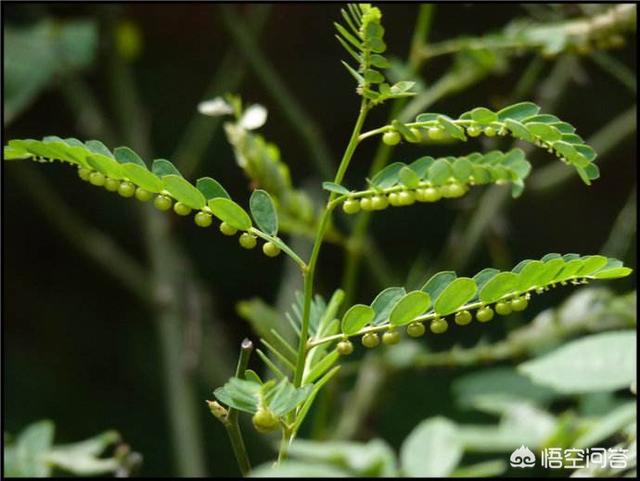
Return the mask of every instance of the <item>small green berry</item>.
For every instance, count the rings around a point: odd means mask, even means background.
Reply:
[[[430,330],[435,334],[440,334],[446,332],[448,328],[448,322],[444,319],[438,318],[436,318],[431,321],[430,328]]]
[[[224,235],[231,236],[235,235],[237,233],[237,229],[233,227],[225,222],[222,222],[219,227],[220,230]]]
[[[415,200],[416,200],[415,195],[412,191],[402,191],[398,194],[399,198],[399,202],[401,206],[406,206],[414,204]]]
[[[472,317],[471,313],[467,310],[462,310],[464,311],[457,312],[454,319],[455,323],[462,326],[470,323],[472,319]]]
[[[263,245],[262,249],[264,254],[270,257],[276,257],[281,252],[280,248],[271,242],[267,242]]]
[[[490,127],[486,127],[484,130],[485,135],[489,137],[492,137],[496,135],[496,129],[492,127],[488,126]]]
[[[494,316],[494,312],[491,307],[487,306],[485,306],[481,308],[476,312],[476,317],[479,322],[486,322],[490,321],[493,317]]]
[[[360,208],[364,211],[369,211],[373,210],[373,206],[371,198],[367,197],[364,197],[360,199]]]
[[[135,193],[136,187],[131,183],[126,181],[122,181],[118,189],[118,194],[126,198],[132,197]]]
[[[528,304],[527,298],[523,296],[511,300],[510,304],[513,311],[519,312],[523,311],[527,308]]]
[[[454,182],[443,186],[442,191],[442,195],[447,198],[455,198],[460,197],[465,194],[466,190],[460,183]]]
[[[441,140],[445,138],[445,134],[444,130],[438,127],[430,127],[428,130],[428,137],[434,140]]]
[[[400,134],[396,131],[390,131],[384,133],[382,139],[385,144],[391,146],[397,145],[400,142],[401,138]]]
[[[212,216],[209,214],[205,212],[199,212],[195,215],[194,220],[197,226],[203,227],[209,227],[212,223]]]
[[[104,185],[106,180],[105,176],[102,173],[95,171],[89,175],[89,182],[93,185],[98,186],[102,186]]]
[[[480,127],[473,125],[472,125],[467,128],[467,134],[471,137],[477,137],[482,133],[482,129]]]
[[[368,332],[362,336],[362,340],[361,341],[363,345],[364,346],[368,348],[373,348],[379,345],[380,341],[380,339],[377,333],[373,332]]]
[[[79,168],[78,169],[78,174],[81,179],[85,181],[88,181],[91,173],[93,172],[91,170],[86,168],[81,167]]]
[[[263,433],[267,433],[272,432],[278,428],[279,424],[279,420],[276,414],[272,411],[268,409],[260,408],[253,417],[252,421],[254,428],[259,432]]]
[[[348,340],[343,340],[338,343],[336,348],[338,353],[341,355],[349,355],[353,352],[354,348],[352,343]]]
[[[495,306],[495,312],[499,314],[504,316],[510,314],[511,314],[512,310],[511,305],[507,302],[498,302]]]
[[[407,334],[411,337],[420,337],[424,334],[426,330],[424,324],[420,322],[411,322],[407,327]]]
[[[176,202],[173,207],[174,212],[179,215],[184,216],[188,216],[191,212],[191,208],[181,202]]]
[[[343,211],[348,214],[354,214],[360,211],[360,203],[358,200],[352,199],[347,199],[343,204]]]
[[[410,129],[412,136],[412,137],[409,142],[416,143],[417,143],[421,141],[423,137],[423,134],[421,130],[417,128],[414,127]]]
[[[388,195],[388,200],[390,205],[393,206],[397,206],[401,205],[400,202],[399,198],[399,194],[397,192],[393,192]]]
[[[383,195],[376,195],[371,198],[372,206],[374,210],[383,210],[387,208],[389,204],[387,197]]]
[[[400,335],[397,331],[393,330],[389,331],[388,331],[383,334],[382,339],[383,343],[387,345],[392,345],[397,344],[400,340]]]
[[[153,194],[145,189],[138,187],[135,192],[135,196],[139,201],[146,202],[150,200],[153,196]]]
[[[256,237],[252,235],[247,233],[243,233],[239,238],[239,242],[242,247],[246,249],[252,249],[256,246],[257,242]]]
[[[120,185],[120,181],[116,179],[111,178],[107,178],[105,182],[104,186],[107,191],[114,192],[118,191]]]
[[[423,194],[423,198],[425,202],[435,202],[439,200],[442,196],[440,189],[439,189],[435,187],[427,187],[426,189],[425,187]]]
[[[165,211],[169,210],[172,206],[173,202],[171,198],[165,195],[160,194],[155,197],[154,201],[154,205],[157,209],[161,211]]]

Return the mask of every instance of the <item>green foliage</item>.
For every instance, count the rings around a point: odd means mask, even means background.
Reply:
[[[26,427],[19,433],[14,441],[5,439],[3,450],[4,465],[3,475],[9,477],[49,477],[59,471],[68,473],[78,476],[91,476],[111,474],[125,475],[140,463],[140,456],[136,453],[132,453],[122,444],[120,451],[110,457],[100,457],[107,449],[121,443],[121,436],[116,431],[108,431],[83,441],[71,444],[59,445],[53,445],[55,426],[51,421],[44,420],[33,423]]]

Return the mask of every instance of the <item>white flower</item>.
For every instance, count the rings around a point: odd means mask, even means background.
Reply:
[[[202,114],[212,116],[220,116],[234,113],[233,112],[233,109],[225,100],[220,97],[213,98],[215,99],[200,102],[198,105],[198,111]]]
[[[243,128],[247,130],[252,130],[257,129],[264,125],[266,121],[267,117],[267,111],[265,107],[261,105],[257,104],[253,104],[246,109],[239,122],[239,125]]]

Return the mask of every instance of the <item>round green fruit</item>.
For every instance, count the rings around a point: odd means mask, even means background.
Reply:
[[[476,312],[476,317],[479,322],[486,322],[490,321],[493,317],[494,316],[494,312],[491,307],[487,306],[485,306],[481,308]]]
[[[495,312],[503,316],[511,314],[512,310],[511,305],[507,302],[498,302],[495,306]]]
[[[256,237],[252,235],[247,233],[243,233],[239,238],[239,242],[242,247],[246,249],[252,249],[256,246],[257,242]]]
[[[263,245],[262,249],[264,254],[270,257],[275,257],[280,254],[281,250],[278,246],[271,242],[267,242]]]
[[[212,223],[212,216],[209,214],[205,212],[199,212],[194,216],[194,220],[196,224],[197,225],[204,228],[209,227]]]
[[[454,319],[455,323],[462,326],[470,323],[472,319],[472,317],[471,313],[467,310],[462,310],[464,311],[457,312]]]
[[[182,216],[186,216],[190,214],[192,209],[183,203],[178,201],[174,204],[173,209],[175,213]]]
[[[439,189],[435,187],[428,187],[424,189],[423,188],[423,192],[422,196],[424,201],[427,202],[435,202],[439,200],[442,196],[442,195]]]
[[[400,142],[401,138],[400,134],[396,131],[390,131],[384,133],[382,139],[385,144],[389,146],[393,146],[398,144]]]
[[[279,427],[279,420],[276,414],[271,410],[262,408],[257,411],[254,415],[252,419],[253,426],[258,432],[265,433],[273,432],[275,430]]]
[[[383,334],[382,339],[383,343],[387,345],[392,345],[397,344],[400,340],[400,335],[397,331],[393,330],[389,331],[388,331]]]
[[[377,333],[373,332],[369,332],[369,333],[364,334],[361,341],[363,345],[364,346],[368,348],[373,348],[379,345],[380,341],[380,339]]]
[[[411,205],[415,202],[416,198],[414,193],[410,191],[402,191],[398,193],[399,199],[399,205],[406,206]]]
[[[338,353],[341,355],[349,355],[353,352],[354,348],[352,343],[348,340],[343,340],[338,343],[336,348]]]
[[[78,175],[82,180],[87,181],[89,180],[90,175],[92,172],[91,170],[86,168],[81,167],[79,168],[78,169]]]
[[[120,185],[118,189],[118,194],[123,197],[128,198],[132,197],[135,193],[136,188],[131,182],[123,181]]]
[[[135,192],[135,196],[139,201],[146,202],[150,200],[153,196],[153,194],[145,189],[138,187]]]
[[[448,328],[448,324],[446,320],[439,318],[437,318],[432,320],[430,326],[430,330],[435,334],[440,334],[446,332]]]
[[[93,185],[98,186],[102,186],[104,185],[106,180],[105,176],[102,173],[95,171],[89,175],[89,182]]]
[[[519,312],[523,311],[527,308],[528,304],[526,297],[522,296],[524,297],[519,297],[511,300],[510,305],[513,311]]]
[[[343,204],[343,211],[348,214],[354,214],[360,211],[360,203],[358,200],[352,199],[347,199]]]
[[[481,135],[482,131],[483,130],[479,127],[474,125],[467,127],[467,134],[471,137],[477,137]]]
[[[114,192],[118,191],[120,185],[120,181],[116,179],[111,178],[107,178],[105,182],[104,186],[107,191]]]
[[[170,209],[171,209],[173,202],[171,198],[165,195],[160,194],[162,195],[157,195],[154,200],[154,205],[158,210],[162,211],[166,211]]]
[[[466,190],[461,184],[457,183],[451,183],[444,186],[442,193],[444,197],[449,198],[455,198],[460,197],[465,194]]]
[[[492,137],[496,135],[496,129],[492,127],[488,126],[490,127],[486,127],[484,130],[485,135],[489,137]]]
[[[364,211],[371,211],[373,210],[373,206],[371,198],[367,197],[364,197],[360,199],[360,208]]]
[[[438,127],[430,127],[428,130],[428,136],[433,140],[441,140],[445,138],[445,134],[444,130]]]
[[[388,207],[389,203],[387,197],[383,195],[376,195],[371,198],[372,206],[374,210],[383,210]]]
[[[397,206],[401,205],[400,202],[399,194],[397,192],[393,192],[388,195],[388,200],[390,205],[393,206]]]
[[[221,222],[219,229],[224,235],[231,236],[235,235],[237,233],[237,229],[233,227],[225,222]]]
[[[420,337],[425,334],[426,329],[423,323],[419,322],[411,322],[407,327],[407,334],[411,337]]]

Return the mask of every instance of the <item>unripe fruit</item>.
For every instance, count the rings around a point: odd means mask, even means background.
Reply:
[[[191,212],[191,208],[181,202],[176,202],[173,207],[174,212],[179,215],[184,216],[188,216]]]
[[[385,144],[391,146],[397,145],[400,142],[401,138],[400,134],[396,131],[390,131],[384,133],[382,139]]]
[[[126,198],[132,197],[135,193],[136,188],[135,187],[132,183],[126,181],[122,181],[118,189],[118,194]]]
[[[489,137],[492,137],[496,135],[496,131],[495,128],[488,126],[490,127],[486,127],[484,130],[485,135]]]
[[[442,195],[439,189],[435,187],[428,187],[422,190],[424,191],[422,195],[425,202],[434,202],[440,200],[440,199]]]
[[[383,343],[387,345],[392,345],[397,344],[400,340],[400,335],[397,331],[393,330],[392,331],[388,331],[383,334],[382,339]]]
[[[233,227],[225,222],[222,222],[219,227],[220,230],[224,235],[231,236],[235,235],[237,233],[237,229]]]
[[[511,314],[512,310],[511,305],[507,302],[498,302],[495,306],[495,311],[500,315],[506,315]]]
[[[369,332],[369,333],[364,334],[361,341],[363,345],[364,346],[368,348],[373,348],[379,345],[380,341],[380,339],[377,333],[373,332]]]
[[[81,179],[87,181],[89,180],[89,177],[91,173],[91,170],[81,167],[78,170],[78,174]]]
[[[154,200],[154,205],[157,209],[161,211],[165,211],[169,210],[172,206],[173,202],[171,198],[167,196],[163,195],[157,195],[155,199]]]
[[[212,216],[209,214],[205,212],[199,212],[195,215],[194,220],[196,224],[197,225],[201,227],[209,227],[212,223]]]
[[[138,187],[135,192],[135,196],[139,201],[146,202],[150,200],[153,196],[153,194],[145,189]]]
[[[428,135],[431,139],[436,140],[441,140],[445,138],[445,131],[438,127],[430,127],[428,130]]]
[[[523,311],[527,308],[528,304],[528,303],[527,299],[523,296],[524,297],[519,297],[511,300],[510,305],[513,311],[519,312]]]
[[[349,355],[353,352],[354,348],[352,343],[348,340],[342,340],[344,341],[340,341],[337,345],[337,352],[341,355]]]
[[[348,214],[354,214],[360,211],[360,203],[358,200],[352,199],[347,199],[343,204],[343,211]]]
[[[239,238],[239,242],[242,247],[246,249],[252,249],[256,246],[257,242],[256,237],[252,235],[247,233],[243,233]]]
[[[435,334],[440,334],[446,332],[448,328],[448,324],[446,320],[440,318],[436,318],[431,321],[430,327],[431,331]]]
[[[423,336],[426,330],[424,324],[420,322],[411,322],[407,327],[407,334],[411,337],[418,337]]]
[[[410,129],[411,135],[412,133],[413,138],[411,138],[410,142],[415,143],[417,143],[421,141],[423,137],[422,131],[419,129],[414,127]]]
[[[270,257],[275,257],[280,254],[281,251],[280,248],[271,242],[267,242],[263,245],[262,249],[264,254]]]
[[[89,176],[89,181],[92,185],[99,186],[103,186],[105,183],[106,179],[104,175],[102,173],[94,171]]]
[[[477,137],[482,133],[482,129],[480,127],[473,125],[467,128],[467,134],[471,137]]]
[[[494,314],[493,310],[488,306],[484,306],[477,311],[476,316],[476,317],[479,322],[487,322],[491,320],[493,318]]]
[[[388,195],[388,200],[390,205],[393,206],[397,206],[401,205],[400,202],[399,198],[399,194],[397,192],[393,192]]]
[[[415,201],[415,195],[413,192],[409,191],[402,191],[398,194],[399,204],[400,205],[405,206],[412,205]]]
[[[278,428],[279,424],[279,420],[276,414],[272,410],[260,408],[252,418],[252,422],[255,429],[259,432],[263,433],[267,433],[272,432]]]
[[[451,183],[442,187],[442,195],[447,198],[455,198],[460,197],[465,194],[466,190],[461,184],[457,183]]]
[[[371,198],[372,206],[374,210],[383,210],[388,207],[389,203],[387,197],[383,195],[376,195]]]
[[[369,211],[373,210],[372,200],[368,197],[365,197],[360,199],[360,208],[364,211]]]
[[[111,192],[115,192],[119,189],[120,183],[120,181],[116,179],[108,178],[107,178],[105,182],[104,186],[106,190]]]
[[[454,319],[455,323],[462,326],[462,325],[466,325],[470,323],[472,319],[472,317],[471,313],[467,310],[462,310],[464,311],[457,312]]]

